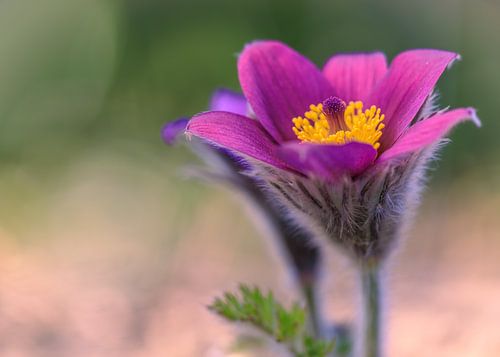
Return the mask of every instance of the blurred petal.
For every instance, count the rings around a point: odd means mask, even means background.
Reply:
[[[476,125],[480,126],[480,122],[473,108],[461,108],[438,114],[417,123],[408,129],[408,131],[399,138],[394,145],[383,153],[378,160],[383,161],[387,161],[400,155],[419,150],[435,142],[444,136],[452,127],[461,122],[467,120],[472,120]]]
[[[343,175],[349,175],[354,176],[360,174],[370,166],[376,158],[377,152],[371,145],[357,142],[352,142],[344,145],[322,144],[296,143],[287,143],[280,147],[278,151],[280,157],[296,170],[309,176],[316,177],[324,180],[331,181]]]
[[[443,71],[455,60],[460,57],[455,53],[437,50],[422,49],[403,52],[394,59],[387,73],[370,94],[367,101],[368,106],[375,104],[386,116],[385,123],[386,127],[380,141],[382,151],[390,147],[399,136],[410,124],[426,99],[431,93]]]
[[[363,100],[372,90],[377,83],[385,74],[387,70],[387,63],[385,55],[379,51],[374,53],[365,53],[343,54],[336,55],[330,58],[323,69],[323,73],[333,87],[335,94],[346,102],[358,100]]]
[[[247,102],[244,96],[236,92],[226,89],[217,89],[213,94],[210,102],[209,111],[222,111],[229,112],[242,115],[246,115],[248,110]]]
[[[226,112],[206,112],[193,117],[190,121],[186,130],[188,134],[194,135],[224,148],[230,149],[277,167],[282,168],[287,168],[283,161],[276,156],[277,145],[258,121],[237,114]]]
[[[330,84],[314,64],[298,53],[280,42],[272,41],[260,41],[246,46],[239,58],[238,64],[239,80],[245,96],[249,102],[258,119],[277,142],[281,142],[289,140],[297,140],[292,130],[292,118],[299,115],[303,115],[308,109],[310,104],[317,104],[333,94]]]
[[[183,134],[189,121],[189,118],[180,118],[175,120],[164,125],[162,129],[162,137],[165,143],[169,145],[173,145],[179,136],[179,135]]]

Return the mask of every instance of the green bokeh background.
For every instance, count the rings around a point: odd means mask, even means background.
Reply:
[[[166,171],[165,182],[172,180],[174,167],[187,159],[186,151],[167,149],[160,139],[160,128],[166,121],[203,110],[213,89],[220,86],[237,89],[236,56],[246,43],[256,39],[280,39],[321,65],[335,52],[382,50],[391,58],[402,50],[420,47],[440,48],[459,52],[463,58],[439,83],[441,106],[475,106],[483,122],[483,128],[479,130],[469,123],[458,127],[453,134],[453,143],[446,148],[434,181],[434,185],[445,184],[458,178],[471,177],[482,187],[495,188],[498,180],[499,125],[496,95],[500,92],[500,46],[494,44],[496,35],[500,32],[500,4],[497,0],[347,1],[313,1],[145,0],[84,0],[76,1],[54,0],[0,1],[0,194],[0,221],[9,226],[21,226],[31,219],[41,219],[46,198],[63,185],[67,170],[91,153],[92,157],[119,156],[139,169],[159,173]],[[189,192],[193,187],[186,185],[182,188]]]

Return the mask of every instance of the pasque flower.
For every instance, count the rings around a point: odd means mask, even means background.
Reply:
[[[440,76],[459,56],[453,52],[425,49],[411,50],[398,54],[389,67],[383,53],[342,54],[331,57],[322,70],[292,49],[277,41],[259,41],[246,46],[238,58],[238,74],[243,93],[251,108],[250,115],[245,115],[224,111],[210,111],[196,115],[190,121],[186,130],[187,136],[196,136],[224,148],[243,154],[255,163],[254,174],[266,182],[279,201],[300,213],[298,219],[307,223],[312,229],[338,243],[356,258],[378,260],[386,255],[392,243],[399,234],[406,215],[418,195],[423,168],[443,136],[457,123],[470,119],[480,125],[473,108],[436,111],[432,102],[432,92]]]
[[[471,120],[480,125],[474,109],[437,110],[434,101],[433,89],[441,75],[460,56],[448,51],[422,49],[405,51],[394,58],[389,67],[383,53],[342,54],[331,57],[322,70],[286,45],[275,41],[259,41],[246,46],[238,58],[238,71],[241,88],[250,108],[244,115],[228,111],[211,111],[195,115],[186,126],[187,137],[196,136],[219,147],[244,156],[250,164],[251,174],[264,185],[275,201],[292,211],[297,222],[340,246],[355,261],[359,271],[362,290],[363,317],[355,354],[361,356],[377,357],[382,355],[381,270],[382,264],[399,236],[419,198],[426,164],[431,160],[447,132],[460,121]]]
[[[251,169],[249,162],[239,155],[227,149],[210,144],[202,140],[194,138],[189,143],[189,147],[201,158],[205,165],[192,170],[191,174],[208,181],[230,188],[238,193],[252,210],[252,216],[258,218],[258,222],[267,227],[267,232],[272,238],[272,243],[284,259],[289,269],[303,294],[310,312],[312,328],[319,334],[323,326],[319,316],[319,307],[316,295],[321,262],[321,253],[319,248],[313,240],[310,232],[297,226],[289,217],[282,207],[271,201],[263,188],[261,180],[248,174]],[[225,89],[218,89],[212,96],[209,107],[212,111],[223,111],[241,115],[248,114],[249,107],[245,97],[238,93]],[[181,118],[164,125],[162,132],[163,140],[169,145],[176,143],[181,135],[185,130],[189,122],[189,118]]]

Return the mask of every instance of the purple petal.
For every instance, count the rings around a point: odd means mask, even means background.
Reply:
[[[240,94],[230,90],[226,89],[217,89],[213,94],[210,102],[209,111],[222,111],[229,112],[242,115],[246,115],[248,110],[247,102],[244,96]]]
[[[344,175],[349,175],[354,176],[360,174],[368,168],[374,161],[377,155],[377,151],[369,144],[354,142],[342,145],[298,143],[287,143],[280,147],[278,153],[286,162],[296,170],[310,176],[319,178],[328,181],[332,181]]]
[[[180,118],[173,121],[167,123],[163,126],[162,131],[162,137],[165,143],[169,145],[173,145],[181,133],[185,133],[184,132],[189,121],[189,118]]]
[[[455,53],[445,51],[421,49],[403,52],[394,59],[387,73],[368,97],[367,104],[378,106],[386,117],[385,122],[386,127],[380,141],[382,151],[390,147],[399,136],[410,124],[426,99],[431,93],[443,71],[455,60],[460,57]]]
[[[330,84],[314,64],[295,51],[280,42],[272,41],[253,42],[245,47],[239,58],[238,64],[239,80],[245,96],[249,102],[258,119],[277,142],[292,140],[298,140],[292,130],[292,118],[299,115],[303,115],[308,109],[310,104],[317,104],[333,94]]]
[[[387,63],[385,55],[379,52],[365,54],[361,53],[355,54],[341,54],[331,57],[323,68],[323,73],[332,86],[337,96],[347,102],[351,101],[362,100],[369,94],[378,82],[387,73]]]
[[[380,156],[379,161],[386,161],[403,154],[416,151],[422,149],[426,146],[435,142],[444,136],[452,127],[461,122],[467,120],[472,120],[476,125],[481,126],[480,122],[473,108],[461,108],[437,114],[425,120],[419,122],[409,128],[408,131],[399,138],[392,147],[387,150]]]
[[[277,145],[258,121],[237,114],[226,112],[207,112],[195,116],[191,119],[186,129],[186,133],[194,135],[224,148],[230,149],[277,167],[286,169],[288,168],[280,158],[276,156]]]

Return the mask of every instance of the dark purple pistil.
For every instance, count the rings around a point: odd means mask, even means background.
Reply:
[[[346,108],[346,104],[344,101],[337,97],[332,96],[324,100],[322,104],[323,104],[323,110],[326,115],[332,117],[336,117],[343,114]]]
[[[333,96],[328,98],[323,101],[323,111],[326,115],[326,118],[329,124],[330,133],[334,133],[338,130],[344,129],[344,122],[343,118],[344,112],[346,108],[346,104],[342,99]]]

